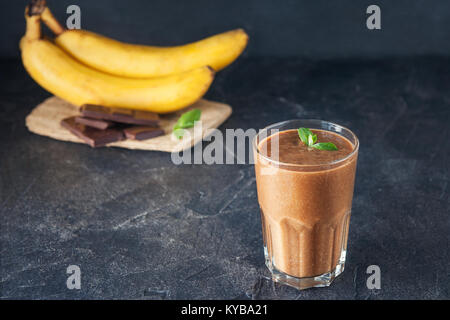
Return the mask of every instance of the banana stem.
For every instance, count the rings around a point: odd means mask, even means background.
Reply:
[[[65,29],[54,16],[48,7],[47,8],[46,6],[41,15],[42,20],[53,33],[57,36],[61,34],[65,31]]]
[[[44,0],[31,0],[27,7],[26,8],[26,15],[31,16],[39,15],[42,13],[46,6],[46,1]]]
[[[41,22],[40,16],[45,7],[45,0],[33,0],[25,7],[26,30],[25,34],[24,39],[29,41],[38,40],[41,38]],[[22,46],[22,41],[21,44]]]
[[[26,21],[26,28],[25,39],[31,41],[35,40],[39,40],[41,37],[41,31],[40,16],[38,15],[34,15],[30,16],[28,13],[25,15]]]

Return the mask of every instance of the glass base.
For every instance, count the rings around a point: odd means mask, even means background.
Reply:
[[[301,290],[310,288],[315,287],[325,287],[330,286],[334,279],[340,275],[344,271],[346,254],[346,250],[342,250],[340,258],[338,263],[335,269],[331,271],[318,276],[298,278],[287,274],[277,269],[270,259],[265,247],[265,263],[272,275],[272,280],[275,282],[287,285],[295,288]]]

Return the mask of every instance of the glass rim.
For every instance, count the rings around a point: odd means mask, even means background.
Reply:
[[[317,119],[292,119],[275,123],[268,126],[262,129],[253,139],[253,147],[257,154],[267,161],[271,163],[275,163],[277,166],[298,167],[304,168],[332,166],[337,165],[346,161],[351,158],[354,154],[358,152],[359,148],[359,140],[355,133],[346,127],[329,121]],[[326,123],[339,128],[345,130],[350,133],[356,143],[349,142],[354,145],[352,152],[340,159],[334,160],[330,162],[318,164],[299,164],[283,162],[269,158],[261,153],[258,147],[260,145],[257,142],[258,137],[260,136],[262,132],[267,131],[275,127],[284,125],[295,121],[310,121],[315,122]],[[325,130],[327,129],[321,129],[311,128],[314,130]],[[264,139],[268,138],[273,135],[267,135]],[[292,130],[296,130],[294,129],[287,129],[281,131]],[[339,132],[335,132],[341,136]],[[348,138],[344,137],[345,139],[349,140]],[[332,132],[335,131],[326,130]]]

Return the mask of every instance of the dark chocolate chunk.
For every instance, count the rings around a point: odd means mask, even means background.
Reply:
[[[151,112],[135,110],[119,108],[112,108],[96,105],[86,104],[81,106],[80,110],[83,116],[85,117],[104,120],[108,120],[121,123],[134,124],[138,125],[157,126],[159,123],[159,118],[158,114]]]
[[[123,131],[126,137],[126,138],[136,140],[144,140],[157,137],[158,136],[164,135],[164,131],[162,129],[153,127],[145,126],[132,126],[134,127],[125,128]]]
[[[124,139],[124,135],[122,131],[117,129],[111,128],[103,130],[98,129],[86,126],[75,121],[75,117],[71,117],[65,119],[61,121],[61,125],[80,138],[92,147],[98,147],[106,145],[106,144],[122,140]]]
[[[109,121],[105,120],[95,119],[83,117],[79,117],[79,116],[75,118],[75,122],[81,124],[91,127],[96,128],[102,130],[104,130],[113,126],[114,126],[114,122]]]

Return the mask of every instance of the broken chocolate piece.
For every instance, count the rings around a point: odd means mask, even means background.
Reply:
[[[158,136],[164,135],[164,131],[162,129],[153,127],[145,126],[133,126],[135,127],[130,127],[123,130],[124,134],[125,134],[126,138],[136,140],[144,140],[157,137]]]
[[[118,108],[110,108],[98,105],[84,104],[86,105],[81,106],[80,110],[83,116],[85,117],[104,120],[108,120],[121,123],[134,124],[140,125],[155,126],[159,125],[159,118],[158,114],[151,112],[137,110]]]
[[[124,139],[124,135],[122,131],[117,129],[111,128],[101,130],[94,128],[86,126],[75,121],[75,117],[71,117],[62,120],[61,125],[77,136],[88,144],[92,147],[98,147],[106,145],[106,144],[122,140]]]
[[[91,127],[96,128],[102,130],[104,130],[113,126],[114,126],[114,123],[110,121],[105,120],[95,119],[90,118],[82,117],[77,116],[75,119],[75,122],[81,124]]]

